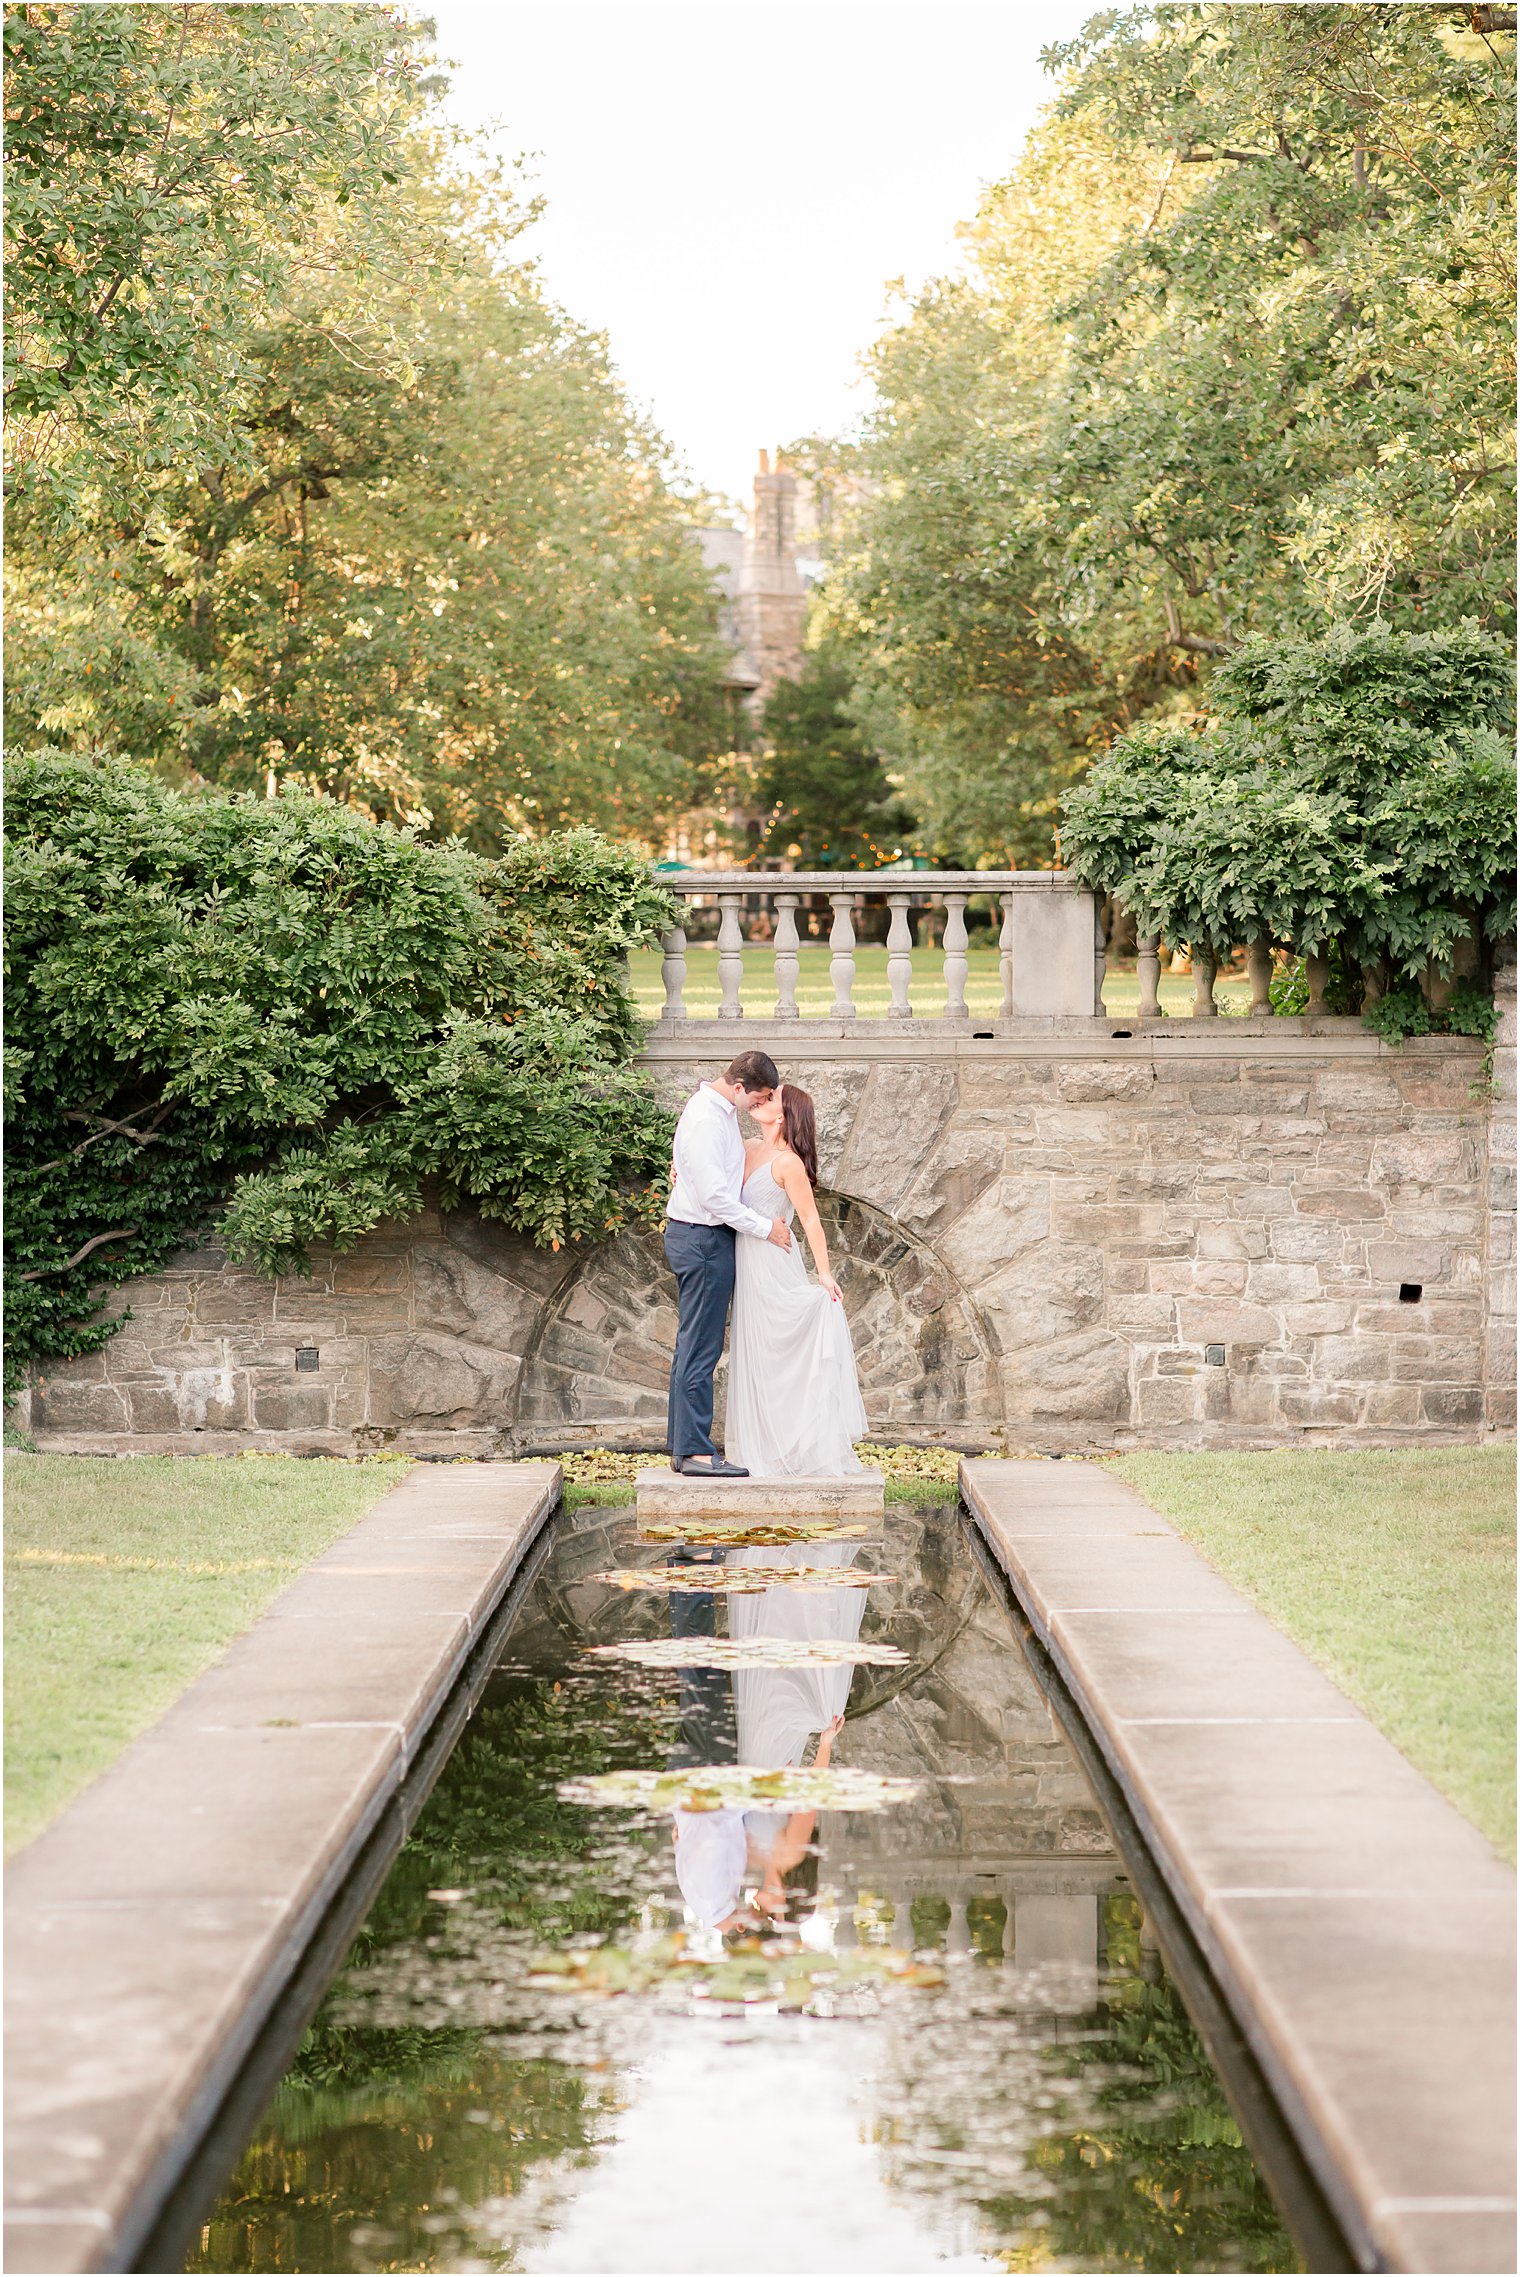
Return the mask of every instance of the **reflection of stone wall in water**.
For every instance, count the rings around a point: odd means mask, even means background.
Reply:
[[[1383,1051],[1360,1029],[1273,1037],[1271,1023],[1220,1022],[1137,1053],[1105,1034],[898,1038],[876,1022],[837,1038],[799,1037],[788,1070],[817,1100],[825,1216],[847,1297],[872,1427],[889,1434],[1044,1448],[1463,1439],[1514,1426],[1513,1127],[1482,1102],[1479,1047],[1434,1038]],[[542,1254],[477,1218],[429,1216],[370,1238],[348,1257],[318,1256],[311,1279],[264,1283],[205,1250],[113,1296],[134,1318],[101,1353],[45,1371],[32,1402],[43,1444],[113,1451],[267,1445],[337,1451],[392,1444],[432,1453],[489,1453],[599,1441],[659,1448],[674,1314],[657,1236],[629,1237],[591,1253]],[[722,1062],[694,1060],[687,1030],[651,1036],[651,1069],[673,1101]]]

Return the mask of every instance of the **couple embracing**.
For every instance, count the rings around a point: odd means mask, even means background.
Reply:
[[[852,1445],[867,1429],[847,1320],[816,1207],[817,1156],[814,1106],[807,1092],[782,1082],[772,1060],[762,1051],[746,1051],[687,1101],[676,1131],[664,1249],[678,1285],[678,1332],[670,1379],[669,1447],[672,1469],[703,1478],[841,1476],[862,1468]],[[733,1306],[725,1455],[712,1443],[713,1377]],[[799,1220],[819,1278],[811,1282],[792,1229]],[[739,1111],[747,1110],[760,1135],[745,1142]]]

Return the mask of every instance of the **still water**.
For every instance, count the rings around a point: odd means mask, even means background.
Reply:
[[[959,1509],[896,1506],[872,1529],[720,1548],[641,1537],[631,1509],[566,1515],[476,1712],[187,2264],[205,2271],[911,2272],[937,2270],[1294,2270],[1294,2253],[1153,1944],[1089,1788],[971,1555]]]

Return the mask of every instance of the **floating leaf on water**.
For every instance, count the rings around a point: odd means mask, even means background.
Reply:
[[[756,1807],[872,1811],[907,1803],[920,1792],[920,1782],[846,1766],[759,1768],[719,1764],[670,1770],[626,1770],[590,1775],[561,1784],[557,1790],[560,1800],[592,1807],[634,1807],[657,1811],[705,1811]]]
[[[654,1542],[682,1541],[707,1544],[718,1543],[730,1546],[786,1546],[810,1542],[866,1538],[874,1529],[867,1523],[837,1523],[824,1519],[737,1524],[729,1520],[691,1517],[671,1520],[646,1519],[639,1522],[639,1538]]]
[[[585,1649],[587,1657],[633,1662],[648,1667],[671,1668],[708,1667],[719,1668],[832,1666],[855,1665],[882,1666],[904,1664],[910,1656],[899,1647],[886,1644],[858,1642],[829,1638],[756,1637],[730,1638],[678,1637],[630,1640]]]
[[[919,1956],[874,1947],[835,1952],[809,1950],[788,1936],[746,1939],[716,1958],[695,1954],[678,1932],[631,1950],[610,1946],[568,1955],[558,1952],[534,1956],[529,1982],[542,1989],[608,1997],[673,1988],[679,1996],[737,2008],[758,2003],[804,2013],[852,2013],[879,1992],[940,1987],[946,1981],[943,1969]]]
[[[898,1576],[852,1567],[782,1566],[722,1566],[660,1565],[647,1567],[614,1568],[593,1574],[592,1581],[627,1592],[645,1590],[674,1593],[758,1594],[773,1585],[803,1589],[860,1588],[896,1583]]]

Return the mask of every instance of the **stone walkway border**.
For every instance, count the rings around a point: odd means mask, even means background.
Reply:
[[[33,2273],[129,2268],[199,2132],[219,2103],[359,1851],[414,1763],[418,1750],[561,1492],[558,1464],[469,1464],[416,1470],[282,1594],[267,1614],[6,1871],[6,2268]]]
[[[1424,1780],[1333,1683],[1136,1494],[1093,1464],[967,1460],[960,1465],[963,1496],[1091,1735],[1362,2268],[1510,2273],[1515,2270],[1514,1976],[1515,1878],[1469,1823]]]

